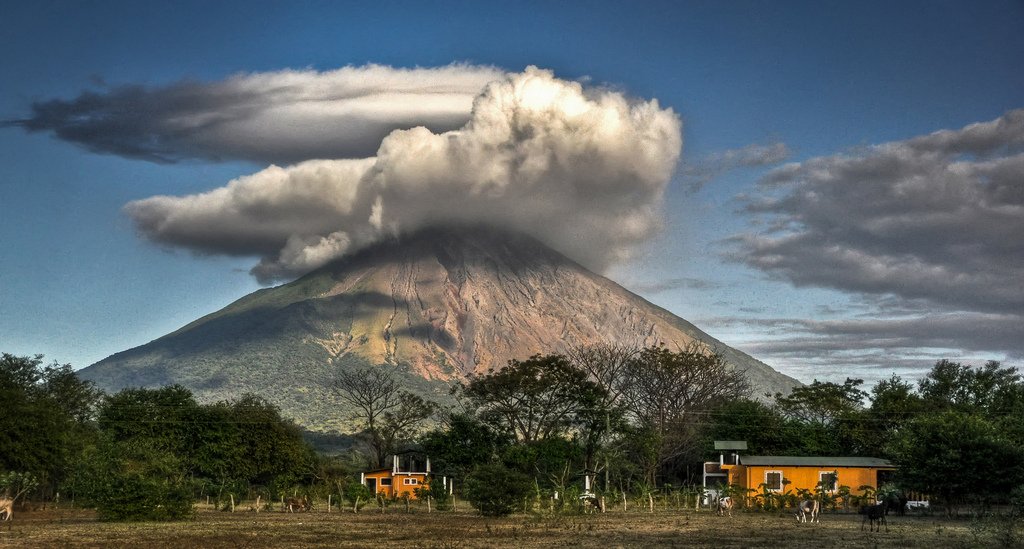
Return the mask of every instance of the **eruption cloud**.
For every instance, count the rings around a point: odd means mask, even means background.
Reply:
[[[360,159],[314,159],[286,167],[272,166],[205,193],[185,196],[157,196],[129,203],[124,208],[142,234],[154,242],[208,254],[257,255],[262,259],[251,271],[262,283],[292,278],[386,238],[432,226],[481,224],[529,234],[585,265],[599,271],[629,256],[632,250],[660,228],[662,196],[676,166],[682,146],[680,118],[670,109],[662,109],[656,100],[634,100],[617,91],[583,87],[580,83],[558,79],[549,71],[529,66],[524,72],[507,74],[486,84],[473,101],[468,121],[458,129],[440,132],[423,127],[394,130],[381,141],[375,157]]]

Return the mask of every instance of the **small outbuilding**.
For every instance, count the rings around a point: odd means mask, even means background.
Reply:
[[[392,466],[362,473],[361,482],[375,496],[379,494],[389,498],[401,497],[406,494],[415,500],[415,489],[430,485],[431,469],[429,457],[422,456],[412,453],[392,455]]]
[[[431,465],[429,457],[417,452],[408,452],[392,455],[391,467],[368,471],[361,474],[361,484],[365,485],[375,497],[379,495],[388,498],[398,498],[406,496],[416,500],[416,489],[424,487],[429,487],[433,481],[439,483],[432,489],[441,490],[449,494],[453,493],[454,485],[453,479],[442,476],[435,479],[431,471]]]

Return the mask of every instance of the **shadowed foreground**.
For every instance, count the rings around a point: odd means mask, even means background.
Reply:
[[[710,512],[610,512],[604,515],[570,516],[517,516],[501,519],[488,519],[465,512],[428,513],[414,509],[411,514],[392,509],[386,514],[365,511],[359,514],[315,511],[309,513],[251,512],[227,513],[200,509],[195,520],[179,523],[101,523],[92,512],[80,510],[52,510],[18,514],[13,525],[0,527],[0,546],[35,547],[254,547],[367,547],[374,546],[440,548],[501,547],[688,547],[692,546],[743,547],[761,546],[866,548],[871,547],[953,547],[1002,546],[995,533],[965,520],[951,521],[934,517],[891,517],[889,532],[873,533],[861,531],[859,515],[824,515],[820,524],[797,524],[791,514],[748,513],[738,512],[732,517],[719,517]]]

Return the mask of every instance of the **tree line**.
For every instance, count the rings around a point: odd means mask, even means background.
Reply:
[[[371,497],[357,481],[359,471],[382,466],[395,451],[416,450],[430,456],[435,474],[455,479],[457,492],[484,511],[499,514],[519,509],[534,499],[578,500],[586,476],[593,492],[612,496],[648,494],[701,484],[703,460],[714,459],[713,440],[745,440],[754,454],[860,456],[888,458],[899,467],[895,483],[903,490],[925,493],[946,504],[1003,502],[1024,497],[1024,382],[1016,370],[991,361],[979,369],[942,359],[916,384],[894,376],[868,388],[858,378],[839,383],[816,381],[785,394],[756,395],[743,376],[711,349],[696,344],[682,349],[594,346],[514,361],[453,386],[452,405],[443,406],[403,389],[391,365],[343,369],[336,374],[334,391],[353,413],[355,446],[344,457],[320,455],[303,438],[301,429],[255,394],[213,404],[200,404],[186,388],[129,389],[107,396],[76,376],[68,365],[42,364],[42,357],[1,356],[0,366],[0,492],[23,493],[40,500],[70,499],[96,508],[105,519],[170,519],[188,516],[197,497],[222,502],[260,494],[267,502],[299,491],[347,495],[356,508]]]

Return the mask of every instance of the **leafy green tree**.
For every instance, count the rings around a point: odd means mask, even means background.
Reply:
[[[1020,446],[1005,438],[992,423],[979,416],[956,410],[950,410],[934,414],[925,414],[908,423],[893,442],[891,451],[901,485],[907,489],[934,495],[952,507],[971,500],[987,500],[1009,494],[1012,488],[1024,483],[1024,454]]]
[[[41,486],[52,492],[70,473],[78,457],[87,446],[93,443],[96,431],[92,422],[94,411],[101,394],[92,384],[78,379],[69,365],[42,365],[42,355],[20,357],[4,353],[0,357],[0,427],[0,470],[31,474],[40,480]]]
[[[947,360],[939,360],[926,377],[919,382],[919,393],[931,409],[952,409],[969,412],[979,412],[983,413],[998,412],[998,408],[1008,399],[1014,399],[1021,385],[1021,375],[1013,368],[1003,368],[997,361],[989,361],[983,367],[975,368]]]
[[[802,424],[804,428],[799,430],[801,445],[805,454],[820,455],[852,454],[855,450],[855,431],[863,409],[863,403],[868,393],[860,389],[864,380],[847,378],[843,384],[815,381],[809,385],[794,388],[789,395],[775,394],[776,407],[785,418]]]
[[[453,413],[446,417],[443,425],[425,434],[421,442],[423,449],[431,458],[433,470],[439,474],[455,478],[463,479],[479,464],[497,462],[513,441],[510,436],[499,433],[473,416],[465,413]]]
[[[713,440],[731,440],[746,441],[749,448],[754,449],[758,454],[779,455],[798,455],[804,450],[800,431],[807,428],[798,422],[786,418],[774,407],[759,401],[744,399],[724,401],[714,408],[709,416],[709,424],[704,431],[704,440],[703,447],[706,455],[713,454]]]
[[[485,516],[506,516],[522,508],[525,500],[533,490],[533,480],[527,475],[507,468],[499,464],[484,464],[477,467],[468,477],[464,489],[465,495],[474,506]]]
[[[485,423],[501,432],[508,433],[520,442],[528,444],[548,438],[562,436],[581,424],[585,415],[588,420],[602,395],[601,388],[587,378],[587,374],[572,365],[563,355],[535,356],[524,361],[510,360],[505,368],[471,379],[461,391],[475,409],[478,417]]]
[[[889,457],[888,450],[892,441],[910,421],[926,410],[926,405],[922,398],[915,392],[912,384],[903,380],[898,376],[894,375],[887,379],[880,380],[871,390],[871,405],[854,424],[855,452],[861,455],[880,457]]]

